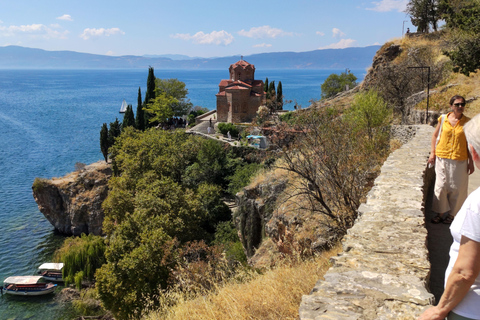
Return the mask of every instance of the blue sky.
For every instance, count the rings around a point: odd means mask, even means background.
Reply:
[[[256,53],[290,51],[299,52],[330,48],[362,47],[384,43],[391,39],[400,37],[407,27],[414,31],[409,18],[404,12],[408,0],[388,0],[368,1],[346,0],[246,0],[240,1],[182,0],[158,1],[94,0],[0,0],[0,46],[17,45],[48,50],[65,50],[108,55],[180,54],[201,57],[218,57],[234,55],[248,55]]]

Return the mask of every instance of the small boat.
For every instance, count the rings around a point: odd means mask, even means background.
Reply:
[[[127,103],[125,99],[123,99],[122,106],[121,104],[120,111],[118,112],[122,113],[125,113],[127,108]]]
[[[3,291],[8,294],[26,296],[35,296],[48,294],[54,292],[57,285],[53,283],[49,282],[47,283],[45,279],[41,276],[13,276],[5,279],[4,282]]]
[[[39,274],[45,278],[47,280],[57,282],[63,282],[62,274],[62,270],[64,265],[63,263],[44,263],[38,268],[39,272]]]

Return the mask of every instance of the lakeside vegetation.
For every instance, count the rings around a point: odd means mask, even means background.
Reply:
[[[341,250],[335,243],[353,223],[357,209],[385,158],[398,145],[388,137],[391,123],[408,123],[412,109],[425,110],[425,101],[413,105],[406,101],[412,94],[425,90],[427,83],[409,68],[420,65],[429,65],[431,73],[430,86],[439,89],[430,96],[431,109],[442,110],[450,96],[456,93],[472,96],[480,86],[479,76],[468,72],[479,68],[478,61],[454,59],[448,54],[456,42],[450,38],[465,29],[470,30],[468,19],[447,19],[447,28],[432,35],[394,40],[384,45],[378,54],[386,54],[393,45],[400,48],[393,58],[375,71],[367,86],[343,100],[328,99],[314,103],[314,108],[286,114],[278,122],[270,111],[255,123],[276,128],[270,138],[279,148],[274,157],[251,149],[228,147],[218,142],[188,135],[180,130],[172,132],[148,128],[143,131],[126,124],[117,136],[115,130],[120,126],[114,123],[111,135],[105,135],[112,143],[107,147],[115,174],[109,183],[110,193],[104,204],[105,214],[104,230],[106,234],[104,251],[105,263],[100,264],[95,274],[95,295],[117,319],[296,319],[301,295],[307,293],[328,267],[327,257]],[[317,251],[310,248],[318,229],[290,234],[281,244],[271,243],[274,264],[262,269],[249,267],[232,214],[223,201],[254,180],[260,185],[271,171],[280,171],[293,178],[273,209],[302,213],[310,223],[333,230],[337,237]],[[76,245],[87,250],[72,251],[73,241],[64,244],[63,252],[71,251],[77,258],[69,258],[59,253],[58,259],[80,261],[79,257],[101,256],[98,251],[86,249],[103,238],[82,237]],[[142,107],[150,116],[151,124],[163,120],[173,100],[164,95],[159,99],[154,98],[157,107]],[[76,283],[92,274],[92,269],[84,269],[90,262],[81,262],[81,267],[67,269],[70,282]],[[480,2],[453,1],[461,7],[448,7],[457,14],[471,14],[480,8]],[[479,102],[472,100],[466,113],[474,114],[480,111]],[[219,130],[234,132],[233,128],[226,126]],[[444,5],[454,2],[442,1]],[[466,74],[455,74],[455,70]]]

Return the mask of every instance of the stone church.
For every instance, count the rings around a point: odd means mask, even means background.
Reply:
[[[219,84],[219,91],[216,95],[217,99],[217,121],[221,122],[236,123],[251,122],[256,115],[257,110],[260,106],[265,104],[265,98],[264,85],[263,80],[254,80],[255,66],[243,60],[243,59],[231,65],[229,69],[230,76],[230,80],[221,80]]]

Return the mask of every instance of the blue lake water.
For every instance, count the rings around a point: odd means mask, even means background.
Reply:
[[[102,124],[114,121],[117,116],[121,122],[122,117],[118,112],[123,98],[136,109],[138,88],[145,92],[148,70],[0,70],[0,281],[9,276],[34,274],[39,265],[50,260],[54,251],[62,242],[64,238],[54,233],[53,228],[40,212],[32,196],[31,185],[36,177],[48,178],[62,176],[72,171],[76,162],[91,163],[103,159],[99,146],[99,134]],[[320,96],[320,86],[331,73],[338,73],[344,70],[256,70],[255,79],[282,82],[284,99],[293,100],[303,107],[308,106],[311,99],[318,100]],[[70,305],[58,302],[54,294],[38,298],[8,296],[4,294],[0,299],[0,319],[71,319],[73,315]],[[227,70],[194,71],[186,70],[154,70],[157,78],[176,78],[186,83],[192,104],[214,109],[220,80],[229,78]],[[365,70],[351,70],[361,80],[364,76]],[[293,104],[285,105],[285,109],[293,109]]]

